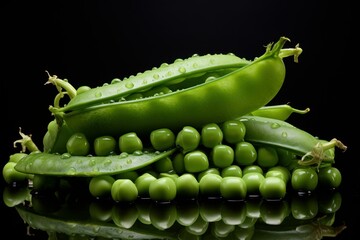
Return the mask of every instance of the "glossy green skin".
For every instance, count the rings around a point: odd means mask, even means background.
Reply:
[[[209,55],[200,56],[196,55],[184,60],[177,60],[171,64],[163,64],[158,68],[145,72],[111,84],[106,84],[100,87],[93,88],[83,92],[72,99],[65,107],[60,109],[62,111],[70,111],[80,109],[91,105],[95,105],[114,100],[115,101],[134,93],[143,93],[158,86],[170,86],[183,81],[186,79],[197,77],[209,72],[224,74],[232,70],[243,67],[251,63],[251,61],[240,58],[232,54],[219,54]]]
[[[183,126],[187,125],[199,128],[208,123],[218,123],[244,115],[265,105],[276,95],[282,86],[285,76],[285,65],[279,53],[287,38],[282,38],[272,47],[268,46],[266,53],[249,64],[222,77],[178,91],[174,91],[170,93],[142,99],[103,104],[86,107],[66,113],[55,113],[58,117],[63,118],[71,129],[84,133],[90,138],[102,135],[119,135],[129,132],[135,132],[147,135],[154,129],[163,128],[179,131]]]
[[[60,155],[47,153],[33,153],[23,158],[16,164],[15,169],[20,172],[35,174],[61,176],[88,176],[111,175],[138,169],[149,165],[157,161],[174,153],[175,149],[173,149],[168,151],[159,153],[155,152],[150,152],[139,154],[128,154],[124,153],[119,155],[103,156],[90,156],[86,157],[82,156],[72,156],[68,154],[64,154]]]

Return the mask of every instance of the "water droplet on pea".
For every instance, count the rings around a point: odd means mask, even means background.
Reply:
[[[25,167],[26,170],[28,170],[32,168],[33,163],[28,163]]]
[[[124,158],[128,157],[128,153],[124,152],[122,152],[119,156],[119,158],[123,159]]]
[[[159,74],[154,74],[153,77],[155,80],[159,79],[160,78]]]
[[[180,58],[179,58],[175,60],[174,63],[181,62],[185,61],[184,60]]]
[[[143,152],[141,150],[137,150],[133,152],[133,155],[139,156],[143,155]]]
[[[181,73],[186,73],[186,68],[184,67],[179,67],[178,71]]]
[[[95,166],[96,164],[96,163],[95,159],[91,159],[89,162],[90,167],[91,166]]]
[[[129,82],[125,84],[125,87],[129,89],[133,88],[134,87],[134,83],[130,82]]]
[[[121,79],[117,78],[113,78],[115,79],[112,79],[111,84],[115,84],[116,83],[121,82]]]
[[[74,167],[72,167],[68,170],[67,174],[70,175],[75,175],[77,171],[76,170]]]
[[[102,93],[100,92],[96,92],[95,95],[96,98],[100,98],[102,95]]]
[[[132,164],[132,159],[129,159],[125,162],[128,164]]]
[[[106,166],[110,165],[112,162],[113,161],[109,159],[105,161],[104,164]]]
[[[71,157],[71,154],[69,153],[64,153],[59,157],[62,159],[67,159]]]
[[[287,132],[282,132],[281,136],[285,138],[287,138],[288,135]]]
[[[198,66],[198,63],[193,63],[192,67],[195,68],[199,67]]]
[[[173,73],[170,71],[169,70],[166,74],[167,77],[168,75],[168,77],[172,76]]]
[[[170,65],[167,63],[162,63],[160,66],[160,68],[168,67]]]
[[[276,129],[280,127],[280,124],[276,123],[272,123],[271,126],[271,128]]]
[[[209,82],[216,80],[216,77],[212,76],[208,77],[205,81],[206,83]]]

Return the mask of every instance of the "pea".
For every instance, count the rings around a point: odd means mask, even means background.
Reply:
[[[9,162],[14,162],[16,163],[24,157],[28,155],[29,154],[25,153],[19,152],[21,153],[15,153],[9,156]]]
[[[113,154],[114,154],[116,146],[116,140],[111,136],[101,136],[103,137],[99,137],[94,140],[94,149],[95,155],[100,156],[107,156]]]
[[[75,156],[85,156],[89,154],[90,150],[90,146],[89,142],[86,137],[83,133],[74,133],[68,140],[66,144],[66,148],[68,153]]]
[[[98,176],[91,178],[90,182],[89,183],[89,191],[92,196],[97,197],[101,197],[110,196],[112,186],[115,181],[115,180],[112,176],[106,175],[102,176]]]
[[[209,163],[207,155],[203,152],[199,150],[195,150],[186,154],[184,157],[184,167],[187,172],[192,173],[200,172],[204,171],[209,168]]]
[[[215,147],[217,145],[221,144],[221,143],[223,139],[223,134],[221,129],[218,124],[214,123],[204,125],[201,132],[201,137],[202,145],[206,147],[211,148]]]
[[[153,164],[156,171],[160,173],[170,172],[174,170],[173,166],[173,162],[172,161],[168,156],[157,161]]]
[[[248,173],[244,174],[242,178],[245,183],[247,188],[247,192],[249,196],[252,195],[257,196],[255,195],[260,195],[259,187],[264,180],[265,178],[262,173],[256,172],[250,172]]]
[[[150,134],[150,141],[154,149],[160,151],[166,150],[174,146],[175,146],[175,135],[170,129],[166,128],[162,128],[152,131]]]
[[[189,173],[185,173],[177,178],[175,182],[176,184],[176,188],[177,196],[178,198],[189,199],[196,199],[199,194],[199,183],[194,175],[193,175]]]
[[[192,151],[198,148],[198,145],[199,147],[201,137],[199,132],[198,131],[198,130],[193,127],[189,126],[185,126],[177,135],[175,140],[176,146],[180,147],[183,151],[185,153]]]
[[[119,147],[121,152],[125,152],[130,154],[135,152],[136,151],[142,151],[143,149],[143,145],[141,139],[139,138],[135,132],[130,132],[125,134],[124,134],[119,137]]]
[[[184,159],[184,154],[181,152],[177,153],[176,153],[172,160],[172,163],[174,171],[179,174],[183,174],[185,172]]]
[[[278,155],[276,149],[272,147],[262,146],[257,149],[257,160],[256,160],[258,165],[263,168],[269,168],[274,166],[277,165],[277,164],[279,160]]]
[[[218,168],[210,168],[206,169],[206,170],[199,173],[198,173],[197,177],[198,181],[200,181],[202,177],[206,175],[211,173],[214,174],[220,175],[220,172]]]
[[[221,196],[225,199],[238,200],[246,199],[245,198],[247,194],[247,186],[245,182],[242,178],[230,176],[222,178],[220,185],[220,192]]]
[[[253,172],[257,172],[263,174],[264,172],[262,168],[260,166],[256,165],[250,165],[243,167],[243,175],[247,174],[245,173]]]
[[[286,193],[286,186],[285,182],[281,179],[277,177],[265,177],[263,181],[261,183],[259,187],[259,191],[261,196],[265,199],[282,199],[285,197]]]
[[[235,161],[236,161],[238,165],[243,166],[253,165],[257,158],[257,152],[255,148],[252,143],[248,142],[240,142],[236,144],[235,149]]]
[[[23,182],[27,180],[27,178],[28,174],[23,173],[16,170],[15,169],[16,162],[12,162],[8,161],[4,166],[2,171],[3,177],[6,183],[10,184],[16,182]]]
[[[282,178],[287,184],[291,177],[291,175],[290,170],[287,168],[283,166],[279,165],[276,166],[272,167],[268,169],[269,170],[265,173],[265,177],[270,176],[276,176]]]
[[[221,170],[221,176],[224,177],[229,176],[242,177],[243,175],[242,169],[237,165],[233,165],[226,167]]]
[[[161,177],[150,183],[149,188],[149,195],[152,200],[159,201],[171,201],[175,199],[176,195],[176,185],[173,179],[169,177]]]
[[[299,168],[295,169],[292,173],[291,180],[291,185],[294,190],[301,191],[313,191],[317,188],[318,182],[318,175],[316,171],[312,168],[311,167],[307,167],[305,168]]]
[[[226,145],[217,145],[215,146],[214,146],[210,154],[211,160],[214,165],[215,166],[221,168],[229,167],[233,163],[234,159],[234,151],[230,146]]]
[[[225,121],[222,125],[222,128],[223,136],[226,142],[230,144],[235,144],[240,142],[244,140],[244,138],[246,131],[245,125],[241,121],[235,120],[227,120],[229,121]]]
[[[136,200],[138,196],[138,191],[136,187],[135,183],[128,179],[116,179],[112,185],[110,193],[113,200],[119,202],[131,202]]]
[[[319,169],[318,176],[318,181],[319,187],[320,187],[324,189],[337,189],[341,185],[342,179],[342,175],[339,169],[333,166],[328,166],[330,167],[324,167]]]
[[[220,189],[220,185],[222,181],[222,177],[221,176],[217,174],[210,173],[205,175],[200,179],[199,184],[199,188],[201,196],[208,197],[219,197],[221,196]]]
[[[156,178],[152,175],[149,173],[144,173],[138,177],[135,181],[135,185],[138,191],[138,195],[141,197],[145,198],[149,197],[149,189],[150,183],[156,180]]]

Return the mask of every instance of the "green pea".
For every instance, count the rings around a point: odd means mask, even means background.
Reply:
[[[276,177],[266,177],[261,183],[259,187],[259,191],[261,196],[265,199],[282,199],[285,197],[286,193],[286,185],[284,181],[280,178]]]
[[[149,195],[152,200],[159,201],[165,201],[165,202],[174,200],[176,196],[176,186],[175,182],[172,178],[168,177],[161,177],[150,183],[149,190]]]
[[[175,146],[175,135],[170,129],[166,128],[162,128],[152,131],[150,134],[150,141],[154,149],[160,151],[166,150],[174,146]]]
[[[298,168],[293,171],[291,177],[291,185],[294,190],[301,191],[313,191],[317,188],[318,182],[318,176],[317,171],[310,167],[305,167],[303,168]]]
[[[210,173],[205,175],[200,179],[199,184],[199,188],[201,196],[208,197],[219,197],[221,196],[220,189],[220,185],[222,181],[222,177],[221,176],[217,174]]]
[[[206,170],[199,173],[198,173],[197,177],[198,181],[200,181],[202,177],[206,175],[211,173],[214,174],[220,175],[220,172],[218,168],[210,168],[206,169]]]
[[[150,183],[156,180],[156,177],[155,177],[149,173],[144,173],[138,177],[135,181],[135,185],[136,185],[138,191],[138,195],[141,197],[145,198],[149,197],[149,189]]]
[[[337,189],[341,185],[342,179],[342,175],[339,169],[333,166],[328,166],[330,167],[324,167],[319,169],[318,176],[318,181],[319,187],[320,187],[324,189]]]
[[[170,172],[174,170],[172,160],[168,157],[167,157],[159,160],[154,163],[154,167],[157,172],[162,173]]]
[[[136,151],[142,151],[143,149],[143,145],[141,140],[137,135],[135,132],[131,132],[124,134],[119,137],[119,147],[121,152],[132,153],[133,153]]]
[[[256,165],[247,165],[249,166],[244,166],[243,169],[243,175],[247,174],[245,173],[253,172],[257,172],[263,174],[263,170],[260,166]]]
[[[176,154],[173,158],[172,161],[173,168],[175,172],[179,174],[183,174],[185,172],[184,159],[184,154],[181,152],[177,153]]]
[[[9,162],[14,162],[16,163],[24,157],[28,155],[27,153],[15,153],[9,156]]]
[[[223,134],[221,129],[218,124],[214,123],[204,125],[201,132],[201,137],[202,145],[206,147],[211,148],[215,147],[217,145],[221,144],[221,143],[223,139]]]
[[[286,182],[287,184],[291,177],[291,173],[290,172],[286,167],[278,165],[278,166],[271,167],[265,174],[265,178],[266,177],[272,176],[279,177],[284,180],[285,184]]]
[[[249,195],[253,195],[255,196],[260,195],[259,187],[264,180],[265,178],[262,173],[256,172],[249,172],[249,173],[244,174],[242,178],[245,183],[247,187],[247,192]]]
[[[95,155],[100,156],[107,156],[113,154],[114,154],[116,146],[116,140],[111,136],[101,136],[103,137],[99,137],[94,140],[94,149]]]
[[[4,166],[2,171],[3,177],[6,183],[11,184],[17,182],[23,182],[27,180],[28,174],[23,173],[18,171],[14,168],[16,164],[15,162],[7,162]]]
[[[263,168],[269,168],[274,166],[277,165],[277,164],[279,160],[278,155],[276,149],[272,147],[262,146],[257,149],[257,160],[256,160],[258,165]]]
[[[185,153],[192,151],[198,148],[198,145],[199,147],[201,137],[199,132],[198,131],[198,130],[193,127],[189,126],[185,126],[177,135],[176,138],[176,146],[180,147],[183,151]]]
[[[98,176],[91,178],[90,182],[89,183],[89,191],[92,196],[97,197],[101,197],[110,196],[112,186],[115,180],[112,176],[106,175],[102,176]]]
[[[207,155],[203,152],[199,150],[195,150],[186,154],[184,157],[184,167],[187,172],[192,173],[200,172],[204,171],[209,168],[209,163]]]
[[[195,199],[198,197],[199,193],[199,183],[194,175],[193,175],[189,173],[185,173],[177,178],[175,182],[176,184],[177,198],[188,199]]]
[[[222,126],[223,138],[224,136],[225,141],[231,144],[235,144],[240,142],[243,141],[245,136],[246,130],[244,123],[240,121],[236,120],[228,120],[223,123]]]
[[[247,186],[245,182],[242,178],[230,176],[222,178],[220,185],[220,192],[221,196],[225,199],[238,200],[246,199],[245,198],[247,195]]]
[[[230,176],[241,177],[243,176],[243,172],[241,168],[239,167],[241,166],[236,165],[232,165],[227,167],[226,167],[221,170],[221,176],[223,177]]]
[[[68,140],[66,144],[66,148],[68,153],[75,156],[85,156],[89,154],[90,150],[90,145],[88,140],[84,134],[82,133],[74,133]]]
[[[138,196],[138,191],[136,187],[135,183],[128,179],[116,179],[112,185],[111,190],[111,196],[114,201],[121,202],[131,202],[136,200]]]
[[[236,144],[235,149],[235,160],[239,166],[246,166],[254,164],[257,158],[257,152],[255,148],[252,143],[248,142],[240,142]]]
[[[234,149],[227,145],[217,145],[215,146],[214,146],[210,154],[212,162],[216,167],[223,168],[228,167],[233,164],[234,158]]]

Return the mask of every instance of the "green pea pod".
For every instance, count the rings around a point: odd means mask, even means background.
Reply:
[[[288,119],[292,113],[303,114],[307,114],[310,110],[310,108],[302,109],[304,110],[294,108],[288,104],[282,104],[280,105],[264,106],[250,113],[254,116],[259,116],[272,118],[282,120],[284,121]]]
[[[246,66],[231,72],[221,77],[204,82],[181,90],[152,97],[135,100],[93,105],[65,113],[53,108],[53,113],[58,117],[63,119],[73,131],[84,132],[89,139],[102,135],[119,135],[130,132],[147,135],[154,129],[167,128],[178,131],[185,125],[200,127],[210,122],[218,123],[247,114],[267,104],[279,92],[285,77],[285,65],[283,61],[283,57],[294,56],[296,61],[302,49],[298,47],[290,49],[282,49],[284,44],[290,39],[282,37],[277,43],[268,45],[265,53]]]
[[[161,86],[169,86],[183,84],[188,81],[196,82],[199,76],[223,75],[229,72],[247,65],[251,63],[251,61],[238,57],[233,54],[209,54],[202,56],[196,55],[184,60],[178,59],[172,64],[163,63],[160,67],[140,73],[135,76],[131,76],[120,81],[115,81],[110,84],[104,84],[103,86],[94,88],[83,92],[77,95],[75,90],[66,80],[62,80],[54,76],[49,76],[48,83],[52,83],[57,86],[60,92],[64,89],[71,99],[64,107],[51,110],[65,112],[85,108],[92,105],[96,105],[113,101],[118,101],[134,93],[146,93]],[[56,108],[58,104],[54,103],[54,107]]]
[[[23,158],[16,164],[15,169],[20,172],[44,175],[65,176],[87,176],[85,177],[104,175],[112,175],[138,169],[146,166],[172,154],[176,149],[162,152],[140,152],[131,154],[123,153],[119,155],[103,156],[72,156],[67,153],[61,154],[55,154],[34,152]]]
[[[243,116],[238,119],[244,123],[246,128],[245,140],[252,143],[271,146],[284,149],[292,152],[302,158],[297,162],[301,165],[319,165],[323,162],[332,163],[334,162],[334,155],[333,151],[327,151],[330,149],[337,147],[344,151],[348,148],[340,141],[335,138],[329,141],[321,140],[307,132],[290,124],[287,122],[280,120],[271,118],[255,116]]]

